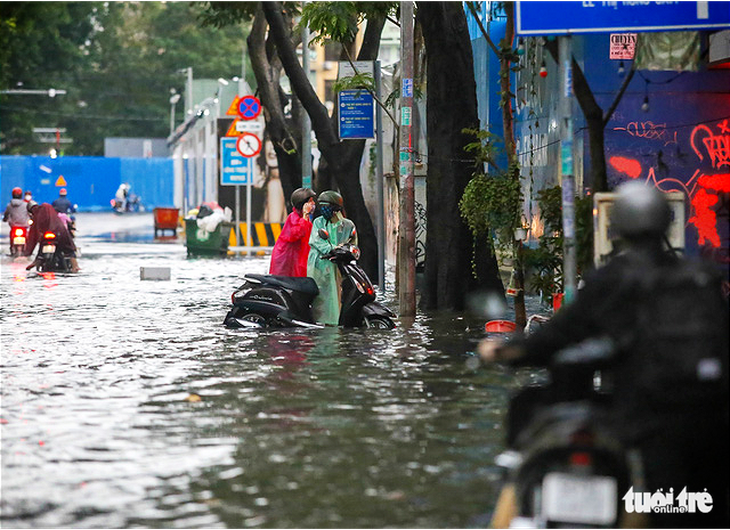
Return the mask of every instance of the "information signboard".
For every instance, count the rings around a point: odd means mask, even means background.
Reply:
[[[250,171],[254,164],[249,164],[248,159],[242,156],[238,151],[236,145],[237,141],[237,137],[222,137],[220,140],[221,172],[221,185],[245,185],[254,181],[250,176]]]
[[[374,119],[374,100],[372,95],[365,90],[357,89],[339,91],[338,97],[339,119],[339,135],[340,139],[363,139],[374,138],[375,134]]]
[[[652,1],[517,1],[516,10],[516,30],[519,35],[535,35],[657,31],[682,31],[727,28],[730,24],[730,1],[680,1],[676,2]]]

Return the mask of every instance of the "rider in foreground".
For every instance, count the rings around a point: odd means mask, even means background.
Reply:
[[[314,210],[316,194],[310,188],[299,188],[293,192],[291,196],[292,212],[287,218],[281,233],[277,239],[272,252],[269,274],[276,275],[298,277],[303,277],[307,275],[307,262],[310,250],[309,241],[312,229],[312,223],[310,219],[310,214]]]
[[[311,236],[309,241],[310,249],[307,266],[307,276],[314,279],[319,289],[319,294],[314,300],[312,308],[315,320],[323,324],[337,326],[339,321],[341,292],[340,288],[341,278],[336,265],[327,259],[323,257],[335,247],[346,244],[357,245],[357,235],[354,223],[344,217],[343,212],[344,201],[340,194],[330,189],[319,194],[318,202],[322,215],[313,222]],[[319,229],[324,229],[329,235],[329,240],[322,239],[319,235]]]
[[[623,252],[589,278],[574,302],[563,308],[545,325],[529,336],[501,344],[486,340],[478,347],[484,361],[506,361],[518,365],[545,365],[561,349],[591,337],[609,337],[616,346],[617,354],[613,369],[613,414],[615,426],[627,446],[639,449],[643,462],[647,493],[672,490],[676,498],[682,491],[711,494],[713,503],[710,513],[651,513],[651,527],[728,527],[728,306],[722,295],[720,277],[709,266],[674,257],[661,247],[672,213],[662,193],[639,182],[631,182],[618,188],[618,198],[612,209],[611,224],[626,245]]]

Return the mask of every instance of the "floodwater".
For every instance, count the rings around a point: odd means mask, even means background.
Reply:
[[[502,421],[509,389],[516,386],[514,375],[499,367],[484,368],[475,363],[474,348],[483,334],[484,319],[457,315],[421,316],[392,330],[228,330],[221,325],[233,292],[245,272],[266,273],[270,258],[188,259],[181,243],[152,241],[152,215],[79,214],[77,219],[81,273],[39,275],[7,256],[7,237],[1,239],[2,391],[2,498],[0,524],[7,528],[52,527],[286,528],[475,527],[486,526],[498,496],[499,474],[492,461],[503,448]],[[140,281],[140,266],[171,267],[171,281]],[[386,291],[385,302],[395,307],[392,293]]]

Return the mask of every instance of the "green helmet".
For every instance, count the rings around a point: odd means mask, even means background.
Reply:
[[[326,190],[320,194],[318,198],[318,202],[320,205],[325,204],[342,209],[344,206],[344,202],[342,196],[338,192],[331,190]]]

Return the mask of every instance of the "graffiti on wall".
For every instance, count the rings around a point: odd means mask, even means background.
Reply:
[[[685,138],[675,130],[671,132],[666,124],[632,121],[623,126],[613,127],[614,131],[625,133],[635,139],[658,142],[665,146],[675,145],[676,153],[675,159],[680,160],[682,164],[670,172],[663,158],[662,150],[657,151],[655,164],[647,164],[645,156],[637,156],[630,152],[618,154],[619,149],[612,149],[608,159],[609,167],[629,179],[642,179],[663,191],[681,191],[686,195],[689,212],[687,226],[691,225],[697,230],[697,245],[719,250],[712,252],[715,260],[730,264],[728,257],[727,230],[722,230],[727,218],[728,198],[730,191],[730,119],[725,119],[714,124],[697,124]],[[682,153],[683,144],[692,149],[688,156]],[[725,221],[718,220],[718,215],[721,211]],[[658,177],[657,172],[667,176]]]

